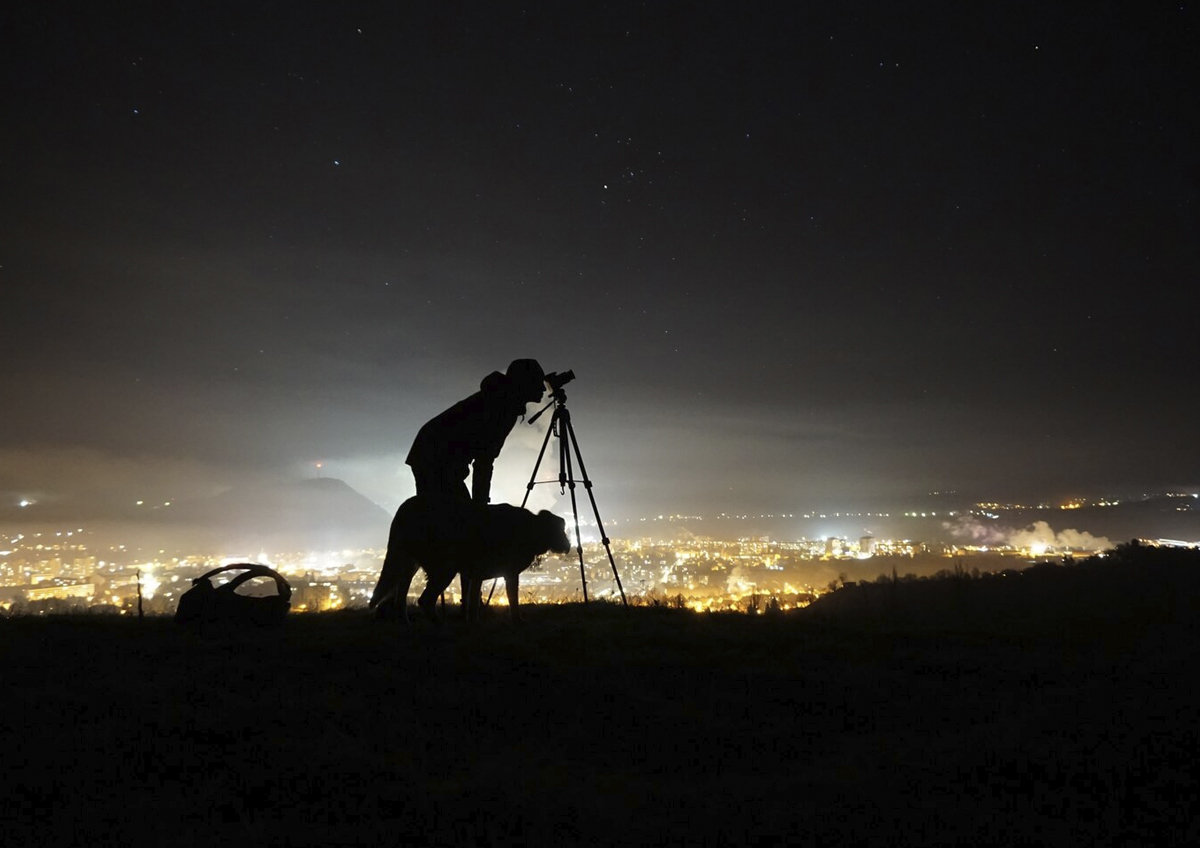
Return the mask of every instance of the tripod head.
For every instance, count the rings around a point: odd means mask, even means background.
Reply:
[[[575,376],[572,370],[562,372],[552,372],[545,375],[544,382],[549,387],[551,394],[551,401],[544,407],[528,419],[526,423],[534,424],[541,415],[552,406],[560,406],[565,405],[567,399],[563,388],[565,384],[573,380]]]
[[[562,390],[565,384],[573,380],[575,376],[572,370],[562,372],[552,372],[545,375],[544,381],[550,389],[555,400],[559,400],[561,395],[560,402],[565,401],[565,395]]]

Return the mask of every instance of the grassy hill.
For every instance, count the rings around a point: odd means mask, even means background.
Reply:
[[[1104,556],[1095,556],[1076,563],[1044,562],[1020,570],[1012,569],[973,577],[960,567],[955,573],[944,569],[938,579],[880,580],[852,585],[819,598],[807,611],[808,615],[831,625],[861,629],[1023,635],[1114,635],[1118,630],[1132,637],[1149,627],[1186,627],[1200,616],[1200,551],[1124,544]]]
[[[1198,836],[1194,807],[1200,746],[1188,672],[1197,662],[1197,628],[1183,616],[1110,626],[1101,615],[1073,628],[910,627],[828,607],[822,614],[718,615],[594,604],[529,609],[522,628],[496,615],[473,628],[420,624],[407,632],[358,612],[291,617],[281,629],[179,628],[169,620],[83,617],[0,619],[0,668],[4,668],[4,721],[0,736],[8,844],[434,844],[438,845],[757,844],[780,838],[803,843],[1178,844]]]

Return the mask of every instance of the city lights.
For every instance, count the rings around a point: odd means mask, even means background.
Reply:
[[[851,518],[850,526],[865,527],[890,514],[832,510],[754,514],[724,513],[709,517],[666,513],[611,522],[616,530],[611,543],[615,563],[631,603],[666,605],[698,611],[740,610],[759,613],[801,608],[825,593],[856,582],[933,577],[957,568],[973,573],[1004,573],[1040,561],[1061,562],[1109,549],[1109,539],[1074,530],[1054,531],[1044,519],[1001,524],[1004,516],[1024,507],[1013,503],[982,502],[967,511],[900,510],[888,527],[926,533],[936,520],[945,532],[937,539],[893,535],[870,530],[851,535],[827,521]],[[292,610],[307,613],[367,606],[386,552],[382,548],[290,551],[255,548],[208,554],[188,554],[156,546],[146,550],[133,539],[101,543],[89,528],[72,526],[5,533],[0,539],[0,608],[12,612],[96,608],[111,612],[136,611],[139,592],[146,614],[170,614],[194,578],[216,567],[251,562],[265,564],[278,571],[293,586]],[[525,572],[521,582],[522,602],[542,605],[583,600],[578,553],[568,555],[544,557]],[[596,526],[585,519],[582,557],[590,596],[600,599],[615,597],[616,587]],[[762,534],[760,518],[802,519],[810,515],[812,536],[788,539]],[[1116,506],[1118,499],[1074,499],[1040,506],[1046,512]],[[247,594],[275,593],[273,582],[252,580],[238,590]],[[1191,492],[1170,496],[1173,509],[1191,510],[1197,497]],[[493,604],[506,604],[503,580],[487,586]],[[1151,539],[1148,544],[1187,546],[1196,542]],[[418,575],[411,589],[410,600],[424,590],[423,576]],[[445,592],[449,602],[458,601],[457,582]]]

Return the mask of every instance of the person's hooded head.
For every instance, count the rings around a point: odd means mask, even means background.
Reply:
[[[518,359],[511,362],[506,371],[505,378],[509,385],[509,391],[524,403],[534,402],[541,399],[545,390],[544,380],[545,374],[539,363],[533,359]]]

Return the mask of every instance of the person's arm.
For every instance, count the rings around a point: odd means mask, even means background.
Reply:
[[[494,458],[476,458],[473,464],[472,481],[472,501],[479,505],[487,505],[490,501],[490,489],[493,473]]]
[[[493,465],[517,419],[518,412],[514,410],[514,403],[508,395],[501,393],[484,394],[485,405],[479,410],[477,421],[479,438],[477,443],[478,447],[473,460],[472,499],[476,504],[487,505],[490,501],[490,490],[493,474]]]

